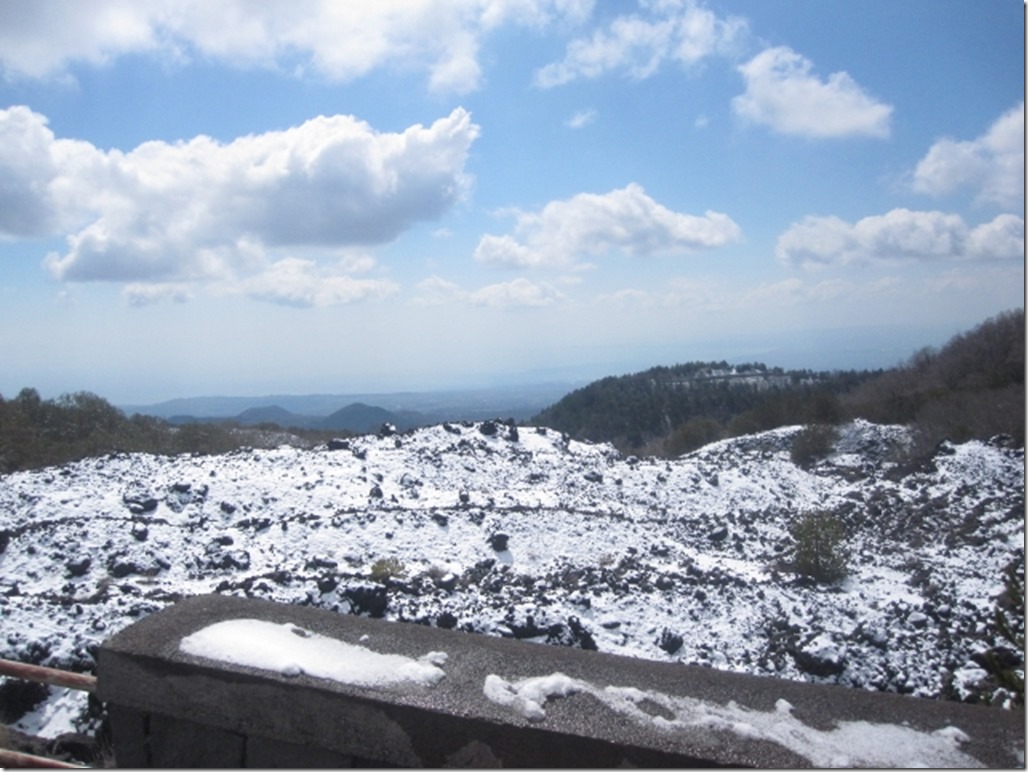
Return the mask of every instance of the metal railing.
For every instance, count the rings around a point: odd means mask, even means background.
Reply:
[[[13,661],[0,658],[0,675],[90,692],[96,692],[96,680],[94,676]]]
[[[97,680],[94,676],[8,660],[0,658],[0,675],[29,681],[95,693]],[[82,768],[84,766],[54,759],[4,748],[0,748],[0,767],[15,768]]]

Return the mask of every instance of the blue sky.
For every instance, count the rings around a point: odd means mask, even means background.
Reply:
[[[415,390],[596,377],[701,358],[812,368],[887,367],[1024,301],[1024,5],[1012,0],[714,1],[660,0],[382,0],[378,2],[100,1],[6,0],[0,9],[0,395],[35,386],[46,396],[88,389],[119,403],[153,402],[178,396]]]

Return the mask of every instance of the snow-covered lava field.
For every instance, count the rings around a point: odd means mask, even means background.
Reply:
[[[950,699],[969,699],[981,677],[981,653],[999,644],[992,622],[1006,567],[1024,556],[1024,453],[1001,440],[940,445],[932,458],[904,462],[907,429],[858,421],[841,427],[832,455],[806,470],[789,459],[796,426],[719,442],[674,460],[624,457],[608,445],[575,442],[552,430],[490,422],[445,424],[400,435],[386,431],[311,449],[242,450],[222,456],[116,455],[0,477],[0,657],[91,672],[96,646],[119,629],[185,596],[211,592],[243,595],[467,631],[775,677]],[[790,523],[811,512],[831,512],[846,524],[851,575],[837,585],[820,585],[787,569]],[[84,695],[53,688],[49,697],[14,726],[44,737],[87,726]]]

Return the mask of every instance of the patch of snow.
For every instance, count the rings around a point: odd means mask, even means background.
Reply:
[[[53,739],[63,734],[80,731],[80,718],[87,706],[87,693],[80,691],[57,687],[51,688],[52,696],[12,724],[14,728],[26,734],[47,739]]]
[[[600,688],[588,682],[558,673],[509,681],[495,674],[486,676],[483,691],[487,699],[512,710],[532,722],[540,722],[546,719],[545,705],[548,700],[578,693],[590,694],[612,710],[637,722],[669,731],[698,728],[727,731],[747,738],[774,742],[807,759],[816,767],[933,767],[975,768],[983,766],[959,748],[970,739],[960,728],[949,726],[929,733],[898,724],[840,720],[832,730],[822,730],[809,726],[792,715],[793,706],[780,698],[772,711],[751,710],[730,702],[726,705],[632,687],[611,686]],[[659,715],[639,706],[647,702],[657,707]]]
[[[571,678],[561,673],[555,673],[550,675],[525,679],[511,683],[494,674],[487,675],[484,683],[483,692],[489,700],[512,709],[527,720],[537,722],[546,718],[543,706],[547,700],[553,697],[565,697],[581,691],[593,692],[593,688],[586,682]]]
[[[444,652],[431,652],[417,660],[401,655],[378,653],[366,648],[308,631],[293,624],[280,624],[254,619],[235,619],[212,624],[182,639],[179,650],[194,656],[275,672],[288,677],[304,674],[348,684],[372,687],[392,686],[410,682],[430,686],[439,682],[445,674],[441,667],[448,657]]]

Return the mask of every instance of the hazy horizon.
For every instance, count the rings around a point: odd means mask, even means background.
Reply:
[[[120,406],[150,406],[172,401],[205,398],[257,398],[278,396],[341,395],[398,395],[408,393],[424,394],[484,390],[512,390],[550,385],[568,385],[573,388],[605,377],[627,375],[659,366],[669,366],[697,361],[725,361],[731,365],[759,363],[788,370],[811,370],[815,371],[888,369],[906,363],[912,355],[924,347],[939,348],[957,334],[970,331],[973,326],[940,333],[931,340],[928,332],[920,336],[916,330],[908,332],[909,341],[897,338],[891,330],[881,330],[858,339],[866,348],[845,348],[845,341],[850,339],[845,331],[836,335],[821,333],[827,342],[816,350],[800,344],[791,348],[771,341],[739,340],[720,345],[713,343],[680,352],[655,346],[642,346],[620,361],[599,361],[530,370],[472,374],[450,380],[324,382],[321,388],[308,387],[302,373],[292,375],[279,382],[280,388],[270,381],[267,388],[241,387],[231,391],[213,389],[182,393],[153,391],[133,392],[125,394],[143,393],[144,399],[123,398],[118,390],[111,395],[90,388],[78,386],[70,389],[46,389],[34,384],[22,385],[38,389],[43,398],[53,398],[70,391],[91,391]],[[7,398],[15,395],[20,388],[0,393]],[[164,394],[156,398],[149,398],[153,394]]]
[[[286,5],[216,2],[9,0],[0,14],[0,395],[34,387],[45,397],[90,390],[116,404],[147,404],[193,396],[428,391],[596,378],[696,360],[756,361],[789,369],[875,369],[893,366],[1024,301],[1024,7],[1014,2],[868,0],[858,4],[731,0],[424,0],[347,4],[305,0]]]

